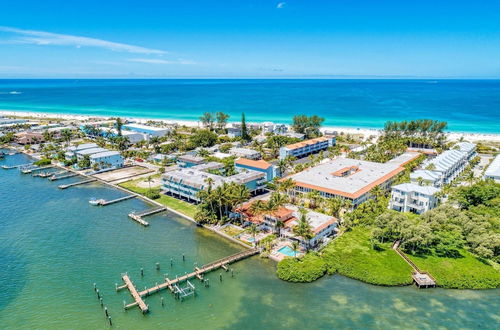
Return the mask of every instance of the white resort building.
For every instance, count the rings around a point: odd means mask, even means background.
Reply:
[[[410,212],[420,214],[432,209],[438,205],[438,199],[435,194],[441,190],[432,186],[422,186],[412,183],[404,183],[398,185],[392,186],[391,197],[389,205],[389,208],[401,212]]]
[[[418,183],[421,181],[426,184],[438,187],[442,186],[451,182],[464,170],[468,163],[476,154],[476,145],[468,142],[459,142],[451,149],[446,151],[434,158],[427,161],[422,164],[422,169],[414,171],[410,175],[411,182]]]
[[[285,146],[280,148],[279,155],[279,159],[284,159],[290,156],[292,157],[301,158],[311,154],[316,153],[320,151],[325,150],[329,147],[335,145],[337,139],[333,136],[325,136],[316,138],[303,141]]]
[[[393,163],[379,163],[340,157],[336,159],[310,168],[303,171],[287,177],[292,179],[295,183],[295,188],[291,193],[295,195],[304,194],[314,190],[319,192],[323,196],[328,198],[335,197],[339,197],[351,200],[355,207],[368,199],[370,195],[370,190],[377,186],[387,190],[395,177],[405,169],[402,166],[404,161]]]
[[[197,193],[201,190],[206,190],[210,184],[215,188],[224,184],[232,182],[246,186],[251,194],[263,189],[266,181],[266,173],[242,168],[236,168],[239,173],[229,176],[214,174],[214,171],[223,170],[223,164],[215,162],[208,163],[194,166],[186,168],[182,168],[163,174],[163,184],[164,192],[171,195],[193,201],[200,202]]]

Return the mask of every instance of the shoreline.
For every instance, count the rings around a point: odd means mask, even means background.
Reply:
[[[88,120],[92,118],[102,120],[111,118],[117,116],[95,115],[88,115],[72,114],[45,112],[22,111],[12,110],[0,109],[0,116],[30,117],[40,120],[47,119],[70,120]],[[485,141],[500,142],[500,133],[461,132],[456,132],[450,131],[446,133],[449,140],[456,141],[462,139],[472,142]],[[382,129],[373,128],[334,126],[323,126],[320,131],[331,130],[346,134],[362,134],[367,137],[371,135],[378,137],[381,135]],[[172,125],[176,124],[183,125],[190,127],[199,127],[200,125],[199,121],[176,119],[148,118],[142,117],[134,117],[120,116],[122,118],[139,122],[156,121]],[[262,123],[266,121],[249,121],[248,124],[253,123]],[[239,121],[229,121],[227,124],[236,123]]]

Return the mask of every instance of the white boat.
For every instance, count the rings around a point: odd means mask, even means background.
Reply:
[[[102,199],[98,199],[92,198],[93,199],[89,200],[89,203],[92,205],[97,206],[104,202],[106,202]]]

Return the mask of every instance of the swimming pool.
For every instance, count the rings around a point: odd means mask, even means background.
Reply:
[[[292,250],[289,246],[285,246],[281,248],[277,251],[287,256],[295,257],[296,256],[296,252]]]

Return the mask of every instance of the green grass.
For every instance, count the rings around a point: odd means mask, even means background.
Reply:
[[[500,288],[500,272],[492,266],[478,259],[468,251],[461,250],[462,258],[449,258],[433,256],[415,256],[407,254],[410,259],[423,271],[429,272],[435,279],[438,285],[447,288],[470,289]]]
[[[329,275],[337,272],[342,275],[369,283],[379,285],[395,286],[411,284],[412,280],[411,275],[412,269],[396,252],[392,250],[389,244],[383,245],[381,251],[373,249],[370,240],[370,228],[360,226],[344,234],[330,243],[322,252],[322,257],[325,261],[327,265]]]
[[[239,229],[231,226],[227,226],[222,229],[221,230],[221,231],[230,236],[233,237],[243,232],[245,230]]]
[[[181,200],[179,200],[173,197],[164,195],[165,194],[160,194],[161,198],[154,200],[168,207],[192,218],[193,218],[196,212],[196,206]],[[134,180],[118,184],[122,187],[130,190],[136,193],[143,195],[150,189],[148,188],[144,188],[137,186],[137,182],[144,181],[144,179],[137,179],[139,180]]]

